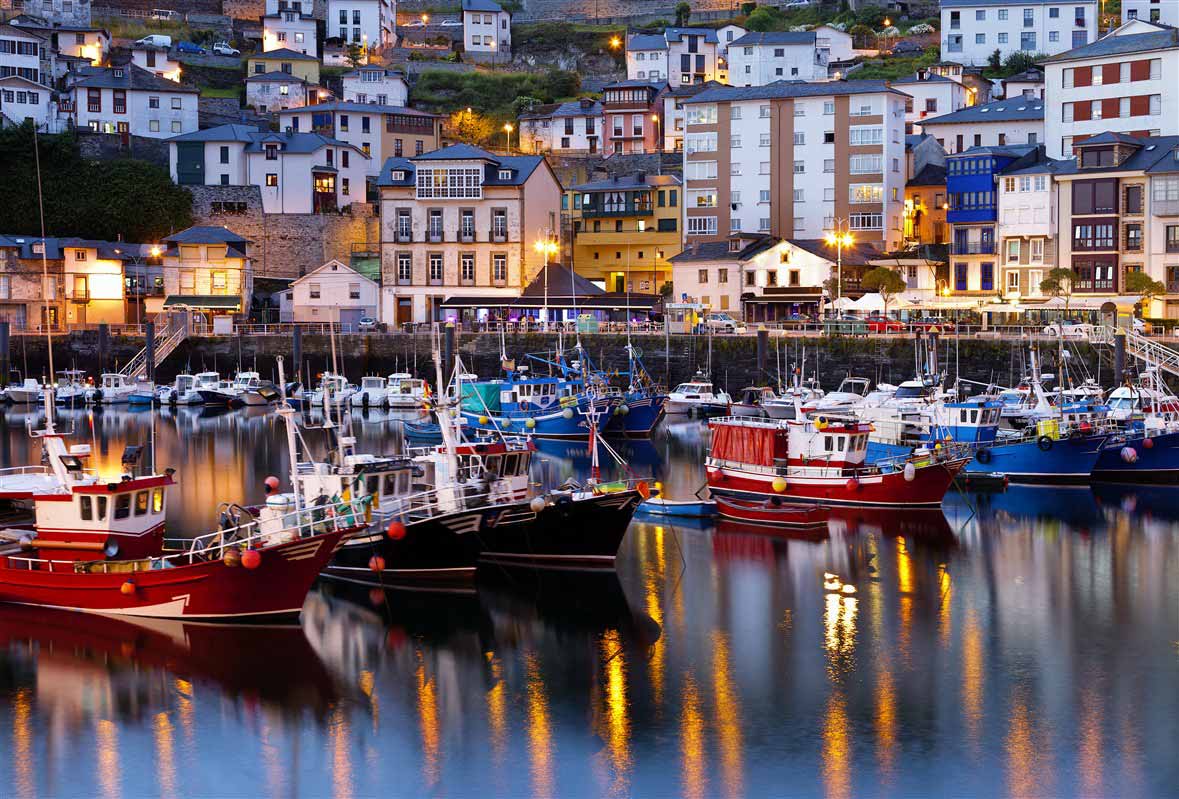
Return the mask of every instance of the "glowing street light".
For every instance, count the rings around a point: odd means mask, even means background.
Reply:
[[[825,241],[828,246],[834,246],[837,250],[837,272],[836,301],[842,297],[842,248],[854,245],[854,237],[850,230],[843,228],[847,220],[837,219],[835,230],[825,233]]]
[[[504,123],[503,129],[506,135],[506,150],[508,155],[510,155],[510,138],[511,134],[514,129],[513,125],[510,123]]]
[[[543,256],[543,262],[542,266],[544,277],[544,329],[547,331],[549,319],[548,300],[548,271],[547,267],[552,257],[560,252],[560,247],[557,241],[553,238],[547,236],[537,240],[534,244],[534,250],[539,254]]]
[[[620,47],[622,43],[620,37],[614,35],[609,41],[610,48],[616,50]]]

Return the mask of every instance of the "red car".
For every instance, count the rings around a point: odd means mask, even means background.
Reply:
[[[869,316],[866,320],[868,331],[874,333],[902,332],[906,330],[906,325],[898,320],[892,318],[876,315],[878,316]]]

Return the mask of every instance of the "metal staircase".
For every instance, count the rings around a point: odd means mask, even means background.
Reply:
[[[1133,331],[1123,331],[1125,336],[1126,354],[1175,376],[1179,376],[1179,353]],[[1097,325],[1091,338],[1092,343],[1113,346],[1116,334],[1114,328],[1106,325]]]
[[[179,320],[173,320],[161,333],[155,341],[154,360],[153,367],[157,367],[187,338],[189,327],[186,322]],[[146,345],[118,371],[126,376],[129,381],[133,381],[146,377],[148,371],[147,366],[147,350]]]

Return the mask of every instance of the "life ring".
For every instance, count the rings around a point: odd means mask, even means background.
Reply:
[[[1038,438],[1037,443],[1038,446],[1041,451],[1047,452],[1051,450],[1053,445],[1053,441],[1049,436],[1043,435]]]
[[[992,458],[992,451],[988,448],[980,448],[976,454],[976,459],[983,464],[987,464],[991,462]]]

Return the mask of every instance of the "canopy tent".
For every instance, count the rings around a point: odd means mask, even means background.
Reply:
[[[883,312],[885,304],[881,295],[875,291],[870,293],[866,293],[853,303],[852,307],[856,310],[872,312]]]
[[[846,296],[842,296],[830,303],[830,306],[838,310],[847,310],[856,308],[856,301]]]

